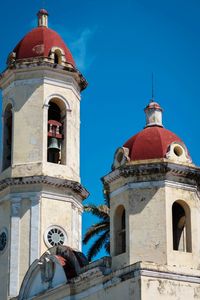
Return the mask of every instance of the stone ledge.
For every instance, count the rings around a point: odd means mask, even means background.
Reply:
[[[122,166],[105,176],[101,179],[104,184],[105,185],[109,184],[120,178],[126,178],[131,176],[135,177],[134,180],[135,182],[144,181],[144,177],[151,175],[153,180],[155,180],[155,177],[162,177],[162,179],[168,179],[169,177],[184,178],[194,180],[198,186],[200,183],[200,169],[192,165],[188,166],[169,162],[162,162],[158,161],[156,162],[147,163],[135,164],[129,164]]]
[[[56,178],[48,176],[33,176],[29,177],[25,177],[11,178],[4,179],[0,181],[0,191],[1,191],[10,186],[24,185],[33,184],[44,184],[53,186],[61,188],[67,188],[71,189],[76,193],[80,195],[83,200],[87,198],[89,196],[89,192],[79,183],[78,182],[69,180]]]

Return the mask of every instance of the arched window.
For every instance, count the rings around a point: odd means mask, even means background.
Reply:
[[[54,63],[57,64],[59,63],[59,58],[56,52],[54,55]]]
[[[52,163],[61,164],[65,164],[65,150],[66,148],[64,135],[65,135],[64,131],[65,123],[65,107],[63,103],[58,99],[53,99],[49,102],[48,117],[48,138],[47,161]]]
[[[10,104],[8,104],[5,110],[4,115],[4,123],[3,142],[3,159],[2,168],[3,170],[11,166],[12,147],[12,125],[13,121],[12,110],[12,105]]]
[[[118,206],[115,213],[114,222],[114,231],[115,229],[114,235],[115,251],[115,255],[118,255],[122,253],[126,252],[126,216],[125,209],[123,205],[119,205],[121,206]]]
[[[61,49],[56,49],[54,53],[54,63],[57,64],[62,64],[62,54],[60,50]]]
[[[190,209],[188,205],[184,202],[182,201],[178,201],[173,204],[172,209],[172,216],[173,236],[173,250],[181,251],[186,252],[191,252],[191,226],[190,213]]]

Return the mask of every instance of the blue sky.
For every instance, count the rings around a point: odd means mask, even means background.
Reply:
[[[39,9],[44,6],[49,12],[50,16],[49,20],[51,28],[56,30],[63,38],[71,50],[79,68],[89,82],[89,87],[82,93],[81,114],[81,172],[82,182],[92,195],[87,202],[101,203],[103,199],[100,178],[109,172],[115,150],[133,135],[144,127],[145,121],[143,109],[151,98],[151,73],[155,73],[155,98],[164,109],[164,125],[181,137],[187,146],[194,162],[200,165],[199,148],[200,135],[199,131],[200,89],[200,2],[196,0],[185,1],[175,0],[162,1],[154,0],[110,0],[60,1],[56,2],[51,0],[39,1],[10,0],[1,4],[0,19],[1,52],[0,57],[0,70],[4,69],[7,56],[25,33],[35,26],[36,14]],[[83,217],[83,231],[95,220]],[[88,250],[84,246],[84,251]]]

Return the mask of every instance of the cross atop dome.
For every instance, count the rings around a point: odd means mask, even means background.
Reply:
[[[40,9],[37,14],[38,18],[38,27],[45,26],[43,27],[48,27],[48,15],[49,15],[47,11],[47,9],[46,11],[43,7],[43,9]]]

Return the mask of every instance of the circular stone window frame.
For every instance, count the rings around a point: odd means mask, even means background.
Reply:
[[[0,229],[0,235],[3,233],[5,233],[6,237],[6,243],[3,249],[1,250],[0,251],[0,255],[3,255],[5,252],[8,246],[8,231],[6,227],[4,227]]]
[[[179,144],[174,144],[173,150],[175,155],[178,157],[180,157],[184,155],[185,149]]]
[[[49,248],[60,245],[66,245],[68,239],[66,231],[60,226],[56,225],[52,225],[50,226],[45,230],[43,238],[44,238],[44,241],[47,247]],[[63,235],[64,237],[64,241],[63,243],[59,243],[59,241],[56,246],[56,244],[54,245],[51,244],[48,237],[49,233],[53,230],[55,230],[55,229],[59,230]]]

